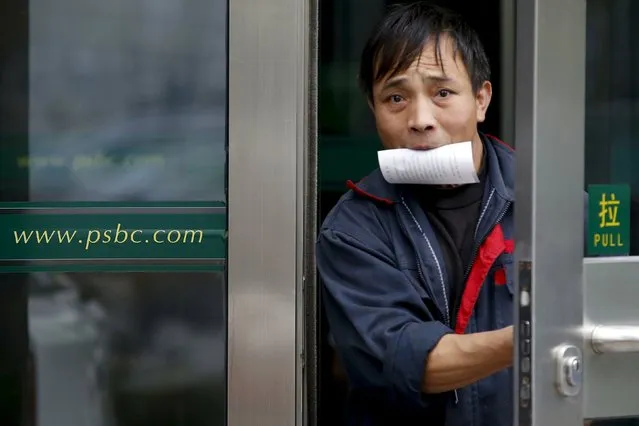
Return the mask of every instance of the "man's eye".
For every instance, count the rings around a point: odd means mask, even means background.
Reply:
[[[399,103],[403,101],[403,98],[399,95],[393,95],[389,98],[391,102],[395,103]]]
[[[441,89],[438,93],[439,96],[443,98],[447,97],[453,93],[450,90],[446,89]]]

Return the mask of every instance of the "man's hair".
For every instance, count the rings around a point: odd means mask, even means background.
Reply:
[[[455,58],[459,55],[468,72],[474,92],[478,91],[483,83],[490,79],[490,65],[482,44],[477,34],[464,20],[459,14],[424,1],[392,6],[390,10],[375,27],[362,52],[359,75],[360,83],[369,100],[373,99],[373,87],[375,83],[388,76],[392,76],[404,71],[419,58],[428,42],[434,41],[436,59],[443,67],[440,44],[442,35],[447,36],[452,40]]]

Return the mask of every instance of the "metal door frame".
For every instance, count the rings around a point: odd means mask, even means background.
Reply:
[[[576,426],[583,424],[583,392],[573,393],[571,388],[558,381],[558,374],[564,371],[556,356],[558,350],[565,355],[580,355],[584,348],[582,335],[583,311],[582,277],[584,227],[584,152],[586,0],[517,0],[516,79],[516,201],[515,207],[516,241],[516,260],[519,271],[515,301],[515,329],[517,343],[515,353],[515,424]],[[531,354],[527,354],[526,338],[532,342]],[[570,395],[561,395],[560,390]]]
[[[229,0],[229,48],[228,257],[228,426],[292,426],[304,423],[306,383],[303,376],[304,318],[304,289],[313,290],[312,272],[303,286],[305,271],[313,267],[304,262],[304,255],[313,245],[313,238],[305,242],[304,226],[314,226],[306,215],[308,199],[314,200],[315,183],[314,150],[314,111],[310,106],[315,90],[313,83],[315,51],[312,47],[316,4],[310,0],[269,0],[258,2],[247,0]]]

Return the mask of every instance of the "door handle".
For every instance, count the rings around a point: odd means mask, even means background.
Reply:
[[[594,352],[598,354],[609,353],[639,353],[639,326],[610,326],[598,325],[591,329],[589,338],[591,347]],[[578,394],[582,386],[582,377],[583,373],[582,362],[582,355],[580,349],[571,345],[561,345],[555,349],[556,373],[556,382],[557,390],[564,396],[570,397]]]
[[[596,353],[600,354],[607,353],[639,353],[639,326],[608,326],[598,325],[592,330],[590,338],[592,350]]]

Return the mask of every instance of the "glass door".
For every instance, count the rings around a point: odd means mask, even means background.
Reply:
[[[315,369],[311,361],[303,371],[303,344],[312,338],[313,320],[306,324],[304,306],[315,307],[313,238],[303,238],[314,233],[315,205],[313,93],[317,4],[311,1],[269,0],[258,4],[251,0],[62,0],[57,2],[8,0],[0,4],[0,216],[0,404],[3,426],[241,426],[245,425],[290,426],[306,422],[307,401],[313,401]]]
[[[639,175],[633,166],[636,159],[639,135],[639,32],[635,23],[639,17],[639,2],[628,0],[568,0],[563,2],[519,0],[517,14],[517,101],[518,221],[517,254],[519,265],[517,372],[517,424],[544,425],[550,424],[575,425],[583,424],[628,426],[638,424],[639,373],[636,367],[639,357],[639,300],[637,244],[637,182]]]
[[[586,6],[585,167],[585,188],[590,196],[588,211],[590,222],[587,236],[587,258],[584,263],[584,323],[590,347],[586,357],[584,414],[587,418],[616,419],[595,421],[594,424],[639,425],[639,410],[635,404],[639,395],[639,374],[636,368],[639,357],[639,314],[637,302],[639,298],[639,257],[639,171],[636,166],[639,155],[639,28],[635,24],[639,19],[639,2],[627,0],[587,0]]]
[[[37,426],[79,425],[88,426],[217,426],[226,424],[226,229],[227,4],[226,0],[149,1],[145,0],[65,0],[57,1],[3,1],[0,14],[4,36],[0,46],[0,278],[2,329],[0,333],[0,407],[4,425]]]

